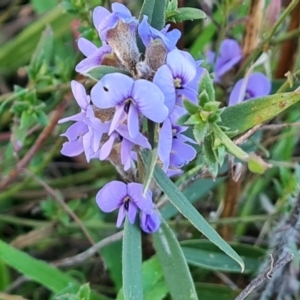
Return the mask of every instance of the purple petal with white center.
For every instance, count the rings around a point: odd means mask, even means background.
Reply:
[[[118,125],[122,123],[122,117],[124,113],[124,109],[125,105],[124,103],[123,105],[117,106],[115,112],[115,113],[111,122],[110,128],[108,134],[110,135],[118,126]]]
[[[68,138],[70,142],[71,141],[75,141],[81,136],[87,133],[88,131],[88,126],[83,122],[76,122],[69,127],[65,133],[61,134],[61,136],[64,136]]]
[[[99,6],[95,8],[93,12],[93,22],[96,29],[98,30],[99,27],[101,23],[105,18],[111,14],[107,9],[101,6]]]
[[[140,112],[149,119],[155,122],[160,123],[164,121],[167,117],[169,113],[168,108],[164,104],[164,96],[160,89],[156,85],[151,82],[141,79],[136,81],[135,80],[133,91],[132,93],[134,104],[138,110]]]
[[[111,53],[112,50],[110,46],[109,46],[106,45],[99,48],[95,48],[97,49],[91,55],[84,59],[76,65],[75,70],[80,73],[85,73],[92,69],[93,68],[100,66],[102,62],[104,56]]]
[[[73,80],[71,82],[71,88],[75,99],[79,106],[85,111],[90,102],[89,96],[86,95],[86,93],[85,89],[83,85]]]
[[[140,220],[140,226],[144,232],[149,233],[153,233],[157,231],[159,229],[161,222],[160,218],[157,212],[153,211],[150,213],[146,213],[142,212]]]
[[[82,37],[78,39],[78,47],[81,52],[87,57],[93,54],[97,49],[97,48],[93,43],[86,39]]]
[[[134,224],[137,212],[137,208],[136,204],[132,201],[130,201],[128,205],[128,209],[127,213],[128,219],[131,224]]]
[[[104,160],[110,155],[115,139],[119,136],[115,133],[112,133],[108,140],[103,144],[100,150],[99,157],[100,160]]]
[[[155,74],[153,79],[153,83],[157,85],[160,89],[162,92],[164,96],[164,103],[167,107],[169,111],[169,114],[174,110],[176,97],[174,83],[172,74],[168,66],[164,65],[159,68]]]
[[[159,134],[158,151],[158,155],[163,164],[164,168],[163,168],[165,172],[168,168],[169,164],[169,159],[172,147],[173,134],[172,131],[172,126],[171,122],[169,118],[167,118],[163,123]]]
[[[61,119],[58,122],[58,124],[64,123],[70,121],[82,121],[84,118],[84,113],[80,113],[82,112],[79,113],[72,116]]]
[[[102,79],[95,84],[91,91],[91,97],[93,102],[97,107],[102,108],[108,108],[123,104],[126,100],[131,98],[131,95],[134,83],[133,79],[123,74],[119,73],[109,74],[105,75]]]
[[[121,161],[124,167],[125,172],[126,171],[130,169],[131,165],[131,155],[132,143],[129,141],[125,139],[123,139],[121,145]]]
[[[123,204],[119,209],[117,220],[116,225],[116,227],[120,227],[122,224],[126,216],[127,210],[126,212],[125,208]]]
[[[123,201],[126,197],[128,195],[127,190],[127,186],[125,183],[118,181],[113,181],[108,183],[98,192],[96,196],[96,200],[97,204],[102,211],[105,212],[111,212],[118,208],[119,208],[123,205]]]
[[[138,135],[139,131],[139,120],[138,111],[135,106],[131,103],[129,109],[127,122],[128,126],[129,135],[131,138],[135,138]]]
[[[187,59],[182,55],[178,49],[174,49],[174,50],[167,54],[167,64],[171,70],[174,79],[179,78],[182,80],[181,85],[183,86],[193,80],[196,74],[196,67],[194,63]]]
[[[145,197],[143,197],[143,185],[139,183],[129,183],[127,187],[128,187],[128,194],[137,207],[142,211],[147,212],[151,211],[152,205],[153,207],[152,198],[152,193],[149,189],[147,192]]]
[[[67,142],[65,142],[62,146],[61,153],[66,156],[71,157],[77,156],[77,155],[81,154],[84,150],[83,151],[83,146],[82,141],[78,140],[77,141]]]

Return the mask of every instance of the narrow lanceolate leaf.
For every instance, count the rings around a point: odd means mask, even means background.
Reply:
[[[159,259],[161,263],[163,273],[172,298],[172,299],[176,300],[189,299],[194,300],[198,299],[193,280],[191,275],[186,261],[181,248],[178,241],[173,232],[170,228],[164,220],[158,232],[153,235],[153,239],[155,248]]]
[[[222,116],[222,125],[230,128],[230,130],[235,131],[234,136],[238,135],[253,127],[266,121],[273,118],[292,105],[300,101],[300,91],[295,92],[278,94],[245,101],[241,103],[227,108],[223,111]]]
[[[97,81],[107,74],[114,73],[122,73],[129,76],[131,74],[121,69],[109,66],[100,66],[95,68],[94,68],[89,71],[84,75],[86,75],[93,79]]]
[[[158,185],[165,193],[168,197],[170,201],[196,228],[212,242],[233,259],[238,262],[241,267],[242,271],[244,270],[244,264],[242,260],[239,256],[219,235],[209,224],[195,208],[178,189],[176,186],[168,177],[159,166],[155,166],[154,178]]]
[[[124,300],[138,300],[143,299],[143,295],[142,272],[142,264],[141,241],[141,234],[140,229],[136,226],[129,223],[128,219],[126,219],[124,229],[122,259],[123,268],[122,272],[123,280],[123,284]]]
[[[202,10],[194,8],[186,7],[182,7],[184,8],[178,8],[177,10],[178,14],[174,15],[171,17],[172,21],[177,22],[182,22],[188,20],[206,19],[206,15]]]
[[[55,268],[50,266],[44,262],[33,258],[26,254],[14,248],[0,240],[0,259],[21,273],[46,287],[50,290],[56,293],[63,289],[71,283],[77,284],[72,278]]]
[[[139,17],[139,21],[142,21],[144,15],[148,16],[148,22],[151,24],[153,14],[155,3],[157,1],[153,0],[144,0],[140,13]]]
[[[143,183],[143,195],[145,196],[153,177],[153,174],[157,160],[157,154],[158,150],[157,145],[158,147],[158,138],[159,124],[157,124],[151,121],[148,121],[148,125],[149,139],[150,142],[152,147],[152,151],[148,151],[147,159],[148,158],[146,163],[144,167],[145,171],[145,173]]]
[[[153,27],[159,30],[163,29],[163,28],[165,25],[166,20],[166,16],[167,0],[156,0],[155,3],[151,24]]]

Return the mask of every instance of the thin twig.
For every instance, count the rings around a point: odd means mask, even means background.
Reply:
[[[53,197],[64,209],[67,213],[71,216],[75,223],[77,223],[90,243],[93,245],[95,244],[91,236],[81,221],[77,216],[69,207],[64,201],[64,199],[53,189],[45,182],[36,176],[30,171],[28,170],[23,170],[36,181]]]
[[[49,134],[50,136],[58,121],[61,117],[64,112],[66,107],[66,103],[61,103],[55,111],[53,116],[48,126],[45,127],[35,142],[26,154],[17,164],[16,168],[13,170],[11,172],[1,183],[0,181],[0,191],[4,189],[6,187],[19,175],[20,171],[26,167],[34,156],[38,150],[44,143],[49,136]]]
[[[240,294],[235,300],[242,300],[246,298],[253,290],[259,286],[264,282],[272,277],[273,273],[284,266],[292,260],[294,256],[292,253],[287,253],[284,257],[280,259],[275,263],[271,261],[271,265],[261,274],[250,282],[250,283]]]
[[[97,243],[95,244],[90,248],[83,252],[77,255],[60,260],[52,262],[51,264],[58,267],[64,267],[77,265],[82,263],[99,251],[102,248],[121,239],[123,236],[123,231],[121,231],[108,237],[103,239]]]

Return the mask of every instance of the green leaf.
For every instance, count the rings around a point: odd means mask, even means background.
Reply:
[[[202,148],[203,158],[206,165],[213,178],[215,179],[218,173],[218,161],[213,150],[213,146],[212,139],[211,135],[205,137]]]
[[[76,296],[77,296],[78,300],[89,300],[90,298],[91,291],[90,288],[89,283],[85,283],[87,284],[82,285],[79,290]]]
[[[0,241],[0,258],[9,265],[17,270],[26,276],[37,282],[38,282],[54,292],[58,292],[66,287],[70,283],[77,284],[72,278],[65,274],[61,272],[57,269],[49,265],[42,261],[35,259],[24,253],[10,246],[2,241]]]
[[[9,285],[10,281],[10,274],[7,266],[0,258],[0,291],[1,291],[5,290],[8,285]]]
[[[54,8],[58,3],[58,1],[56,0],[49,0],[45,1],[37,0],[32,0],[30,1],[34,9],[37,13],[42,13],[46,12],[50,9]]]
[[[169,0],[156,0],[155,3],[152,17],[151,24],[153,27],[159,30],[163,29],[164,25],[165,27],[166,17],[166,13],[167,1]]]
[[[200,108],[196,105],[194,104],[190,101],[184,99],[183,103],[185,108],[186,108],[186,109],[190,114],[194,114],[198,112]]]
[[[196,124],[193,129],[193,134],[197,142],[200,144],[202,143],[207,133],[209,127],[208,123],[202,122],[197,124]]]
[[[294,91],[296,92],[277,94],[245,101],[236,105],[225,108],[222,114],[222,126],[225,126],[236,132],[234,136],[238,135],[257,125],[262,123],[272,118],[273,118],[292,105],[300,101],[300,91]]]
[[[169,0],[167,3],[167,13],[171,13],[176,10],[177,10],[178,6],[178,0]]]
[[[170,201],[198,230],[223,251],[229,256],[239,263],[243,272],[244,264],[241,258],[237,254],[219,235],[209,224],[195,208],[178,189],[176,186],[168,177],[158,165],[156,165],[154,173],[154,178],[158,185],[165,193],[168,197]],[[143,154],[142,156],[144,161]]]
[[[139,21],[141,22],[143,20],[143,16],[145,15],[148,16],[148,21],[150,25],[152,21],[152,17],[154,9],[154,8],[156,1],[154,0],[144,0],[139,16]]]
[[[192,265],[201,267],[202,268],[217,271],[222,271],[232,273],[239,273],[240,269],[239,265],[232,259],[226,255],[218,248],[213,244],[206,240],[189,240],[181,242],[182,249],[188,263]],[[253,273],[258,270],[260,265],[264,259],[265,251],[257,247],[246,245],[234,243],[230,243],[233,249],[240,255],[243,260],[245,264],[245,268],[244,273]]]
[[[149,158],[145,164],[144,166],[145,172],[143,183],[143,195],[145,196],[148,189],[152,180],[153,176],[154,169],[157,161],[158,141],[159,124],[153,122],[149,120],[148,121],[148,125],[149,141],[152,147],[152,150],[147,151],[148,153],[147,158]]]
[[[234,299],[239,295],[240,291],[232,290],[232,288],[222,285],[218,284],[202,283],[196,283],[195,285],[197,293],[201,298],[202,299],[211,299],[226,300],[230,300]]]
[[[93,79],[97,81],[107,74],[114,73],[121,73],[130,76],[130,73],[129,73],[124,70],[117,68],[109,66],[104,66],[104,65],[92,69],[88,72],[84,75],[86,75]]]
[[[177,22],[182,22],[188,20],[206,19],[206,15],[202,10],[194,8],[187,7],[183,7],[181,8],[177,8],[177,10],[176,10],[178,13],[172,17],[172,21]]]
[[[152,258],[146,261],[142,265],[142,274],[143,282],[144,300],[161,300],[165,298],[168,293],[168,289],[164,280],[160,262],[157,257],[158,256],[153,256]],[[123,288],[119,290],[116,300],[124,300]]]
[[[215,91],[212,78],[211,77],[207,70],[204,69],[203,74],[200,81],[199,86],[198,93],[199,91],[199,104],[200,106],[204,106],[207,102],[211,101],[215,101]]]
[[[173,300],[192,299],[198,299],[191,274],[178,241],[173,232],[166,222],[163,219],[160,229],[153,236],[153,240],[157,255],[160,261],[165,280],[168,287]]]
[[[141,240],[141,232],[139,228],[135,225],[130,224],[126,217],[124,228],[123,245],[122,257],[123,271],[123,284],[124,300],[138,300],[143,299],[143,289],[141,273],[142,271],[142,263]]]

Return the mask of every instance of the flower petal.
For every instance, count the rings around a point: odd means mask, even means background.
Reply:
[[[120,124],[121,124],[123,120],[124,110],[124,103],[123,105],[117,106],[116,109],[115,113],[111,122],[111,123],[108,134],[110,135],[119,125]]]
[[[114,133],[109,137],[109,138],[102,146],[100,150],[99,157],[100,160],[104,160],[110,155],[112,148],[114,144],[114,142],[118,135]]]
[[[75,141],[81,136],[82,136],[88,132],[88,126],[83,122],[76,122],[69,127],[66,132],[61,135],[66,137],[70,140],[68,141]]]
[[[86,94],[86,91],[83,85],[73,80],[71,82],[71,87],[74,97],[78,104],[82,109],[86,110],[86,109],[90,102],[89,98]]]
[[[105,212],[111,212],[120,207],[123,205],[123,201],[127,195],[127,186],[125,183],[118,181],[113,181],[108,183],[98,192],[96,196],[96,200],[97,204],[102,211]]]
[[[128,186],[128,195],[129,195],[131,199],[140,210],[147,212],[151,211],[152,205],[153,207],[152,198],[152,193],[149,189],[147,192],[145,197],[143,197],[143,185],[139,183],[129,183]]]
[[[140,219],[140,226],[144,232],[149,233],[153,233],[159,229],[161,222],[160,218],[157,212],[154,211],[150,213],[146,213],[142,212]]]
[[[126,171],[130,169],[131,165],[131,155],[132,143],[129,141],[125,139],[123,139],[121,145],[121,161],[124,167],[125,172]]]
[[[171,122],[169,118],[167,118],[163,123],[159,134],[158,151],[158,155],[163,164],[163,168],[165,172],[168,168],[169,164],[170,152],[171,154],[173,136],[172,131],[172,126]]]
[[[172,74],[168,66],[166,65],[162,65],[157,71],[153,79],[153,83],[157,85],[160,89],[162,92],[164,96],[164,103],[167,107],[169,109],[169,113],[171,113],[174,109],[176,97],[175,90],[174,82]]]
[[[66,156],[71,157],[72,157],[76,156],[80,154],[84,151],[82,141],[78,140],[77,141],[65,142],[62,146],[61,153]]]
[[[97,107],[102,108],[108,108],[123,104],[125,100],[130,99],[133,86],[134,82],[132,78],[120,73],[115,73],[111,74],[106,74],[100,81],[98,81],[91,91],[91,97],[93,102]]]
[[[168,108],[164,104],[164,97],[161,91],[156,85],[151,82],[141,79],[136,81],[135,81],[132,95],[133,97],[134,103],[139,112],[140,112],[149,119],[155,122],[160,123],[164,121],[167,117],[169,113]]]
[[[130,201],[128,207],[128,211],[127,213],[129,222],[132,224],[134,224],[137,212],[137,207],[134,202]]]
[[[125,208],[123,204],[119,209],[117,220],[116,225],[116,227],[120,227],[122,224],[126,216],[127,210],[126,212]]]
[[[135,106],[131,103],[129,109],[127,122],[128,126],[129,135],[131,138],[135,138],[138,135],[139,131],[139,120],[138,111]]]
[[[257,72],[252,74],[249,76],[247,87],[247,91],[249,91],[253,98],[260,97],[268,95],[271,91],[271,82],[268,77],[261,73]]]
[[[78,39],[78,47],[81,52],[87,57],[93,54],[97,49],[97,48],[93,43],[86,39],[82,37]]]
[[[93,22],[96,29],[98,30],[99,27],[101,23],[105,18],[111,14],[107,9],[101,6],[99,6],[95,8],[93,12]]]
[[[81,112],[72,116],[61,119],[58,122],[58,124],[64,123],[70,121],[82,121],[84,118],[84,113]]]

